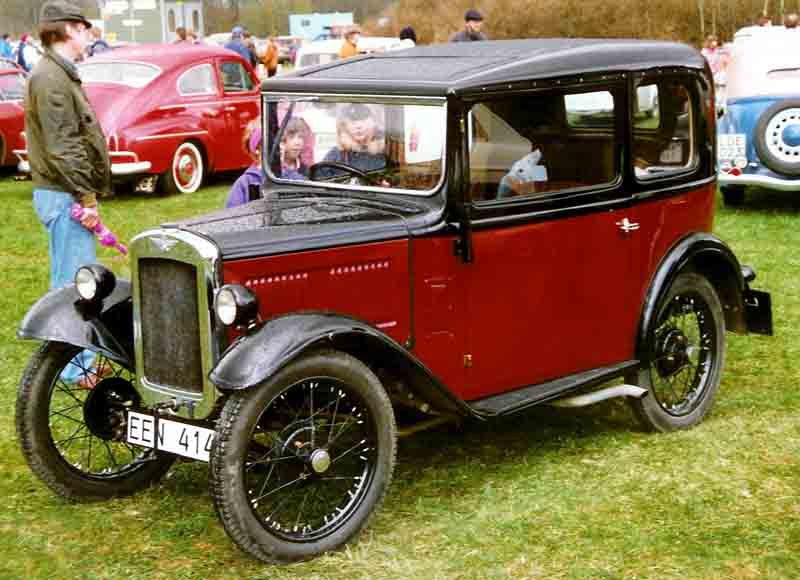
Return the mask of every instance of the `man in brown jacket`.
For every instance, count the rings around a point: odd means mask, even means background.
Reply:
[[[39,36],[45,49],[44,56],[35,67],[27,83],[25,99],[27,148],[34,188],[33,203],[37,215],[48,232],[50,263],[50,288],[59,288],[73,281],[78,269],[83,265],[96,262],[95,238],[91,230],[98,223],[97,197],[110,192],[110,164],[104,137],[93,110],[86,97],[74,62],[82,55],[90,38],[91,24],[75,6],[63,0],[48,0],[41,8]],[[62,380],[86,388],[93,388],[103,370],[94,368],[94,353],[85,350],[76,355],[60,375]],[[74,204],[82,205],[80,223],[72,218],[71,211]]]
[[[80,13],[79,9],[64,0],[50,0],[42,6],[40,18],[40,37],[46,52],[28,79],[25,100],[27,148],[34,188],[33,199],[36,212],[48,232],[51,267],[51,288],[57,288],[71,282],[80,265],[96,262],[94,235],[86,228],[93,228],[99,218],[97,210],[97,197],[110,191],[110,164],[104,137],[93,110],[84,93],[74,61],[79,58],[88,42],[91,25]],[[71,206],[76,202],[88,209],[80,224],[70,217]]]

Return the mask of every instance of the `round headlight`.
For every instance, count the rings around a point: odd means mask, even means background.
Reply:
[[[215,301],[215,311],[220,322],[226,326],[235,326],[248,325],[256,321],[258,316],[258,305],[257,298],[253,292],[247,288],[236,284],[230,284],[222,287],[217,294]]]
[[[116,282],[114,274],[104,266],[97,264],[79,267],[75,277],[75,284],[78,294],[83,300],[92,301],[101,300],[106,297],[114,290]]]
[[[229,326],[235,322],[237,310],[236,302],[234,294],[230,288],[224,288],[217,294],[215,307],[217,315],[220,320],[224,325]]]

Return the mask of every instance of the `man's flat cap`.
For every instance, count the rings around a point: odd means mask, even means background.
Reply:
[[[80,22],[84,23],[87,27],[91,28],[91,24],[81,13],[80,8],[65,0],[49,0],[41,7],[40,18],[40,23],[48,23],[65,21]]]

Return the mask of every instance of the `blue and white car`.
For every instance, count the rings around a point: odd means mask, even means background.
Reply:
[[[726,204],[735,205],[743,202],[747,186],[784,191],[800,191],[800,30],[780,27],[749,28],[738,31],[733,44],[733,53],[727,76],[727,97],[718,126],[718,167],[720,189]]]

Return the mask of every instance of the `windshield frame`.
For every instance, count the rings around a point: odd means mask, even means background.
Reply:
[[[87,67],[96,66],[140,65],[153,70],[157,73],[145,83],[141,85],[132,84],[128,82],[113,80],[86,80],[81,74],[81,82],[84,84],[110,84],[119,85],[135,89],[142,89],[149,85],[157,79],[164,73],[164,69],[154,64],[149,62],[130,60],[108,60],[98,61],[86,61],[78,65],[78,70],[80,75],[81,70]]]
[[[263,113],[268,110],[268,104],[287,101],[291,104],[296,102],[347,103],[361,103],[381,105],[414,105],[437,106],[441,108],[443,116],[443,129],[440,177],[432,188],[424,190],[342,183],[324,181],[298,180],[285,179],[277,176],[271,171],[268,148],[263,146],[261,154],[261,164],[262,170],[267,179],[276,184],[300,185],[342,191],[366,191],[387,194],[399,194],[420,197],[430,197],[441,189],[447,173],[447,155],[448,101],[446,97],[440,97],[354,93],[300,93],[296,92],[270,93],[262,92],[261,101],[261,127],[263,136],[268,134],[268,115]]]

